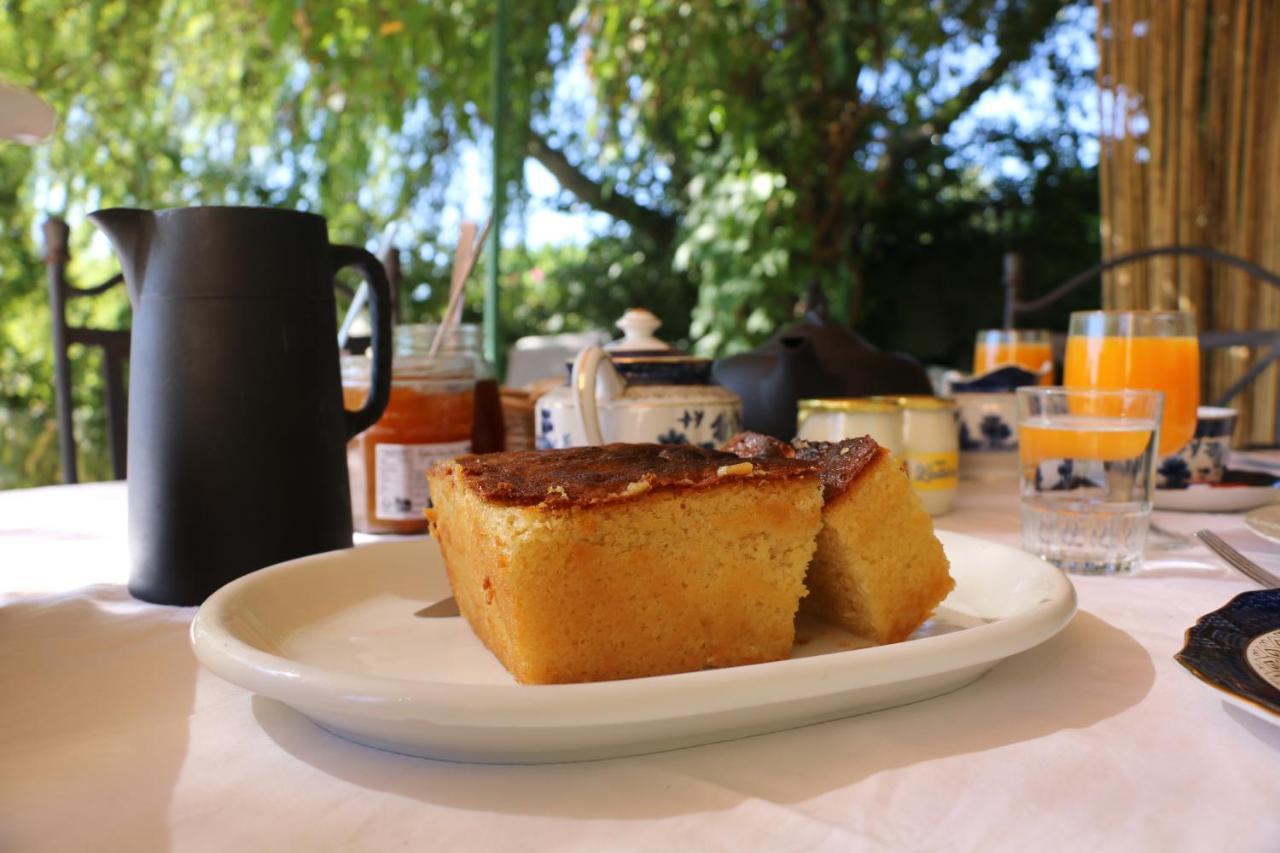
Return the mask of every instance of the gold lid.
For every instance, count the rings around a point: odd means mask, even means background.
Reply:
[[[801,413],[824,412],[887,413],[898,411],[900,407],[895,398],[826,398],[804,399],[798,401],[798,408]]]
[[[886,395],[873,397],[874,400],[893,402],[905,409],[918,410],[950,410],[956,408],[955,400],[927,395],[900,395],[890,396]]]

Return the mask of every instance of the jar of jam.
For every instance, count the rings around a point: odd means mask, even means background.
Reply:
[[[429,497],[425,473],[434,462],[470,452],[475,405],[475,369],[470,359],[458,355],[428,356],[417,348],[412,335],[397,329],[390,398],[380,420],[348,443],[348,461],[354,529],[361,532],[408,534],[426,532],[424,513]],[[370,365],[366,357],[350,356],[343,359],[344,404],[349,409],[359,409],[368,393]]]
[[[472,435],[472,452],[479,454],[505,450],[505,427],[500,392],[495,369],[484,356],[482,348],[481,329],[476,324],[458,323],[453,326],[438,350],[438,354],[462,356],[470,360],[474,368],[476,384],[475,391],[475,412]],[[428,353],[438,329],[438,324],[416,324],[397,327],[397,335],[402,335],[406,342],[411,341],[415,350]]]

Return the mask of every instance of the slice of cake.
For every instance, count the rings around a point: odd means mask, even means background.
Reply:
[[[794,618],[822,519],[822,485],[814,464],[788,459],[743,460],[731,454],[685,446],[618,444],[597,447],[466,456],[436,465],[428,474],[433,509],[428,511],[431,534],[438,540],[458,606],[474,631],[521,683],[555,683],[619,679],[776,660],[788,657],[794,640]]]
[[[903,467],[869,436],[836,442],[795,442],[794,447],[771,437],[749,433],[733,437],[724,448],[744,458],[792,458],[816,463],[820,467],[824,493],[823,526],[819,535],[817,551],[806,578],[809,595],[804,604],[826,620],[882,644],[904,640],[925,621],[953,587],[948,561]]]

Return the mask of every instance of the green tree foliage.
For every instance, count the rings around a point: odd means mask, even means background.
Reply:
[[[956,357],[962,333],[932,331],[902,294],[935,290],[942,270],[967,279],[946,297],[976,323],[996,320],[973,282],[995,283],[1001,250],[1037,239],[1057,203],[1088,213],[1087,172],[1062,154],[1075,140],[1010,134],[1022,163],[1053,155],[1023,182],[999,186],[979,176],[974,157],[944,145],[944,136],[986,91],[1018,70],[1082,4],[1068,0],[824,0],[572,2],[514,2],[507,54],[511,134],[500,166],[520,199],[521,163],[532,157],[560,181],[564,207],[606,213],[615,224],[583,245],[508,250],[501,312],[510,334],[606,325],[630,304],[647,304],[665,316],[669,336],[705,353],[726,353],[754,345],[790,316],[809,279],[822,281],[841,311],[884,343],[933,357]],[[49,341],[37,228],[46,213],[66,217],[73,226],[73,276],[83,284],[111,274],[113,263],[82,217],[96,207],[121,204],[157,207],[206,203],[277,205],[324,213],[335,240],[376,245],[391,222],[407,262],[408,320],[436,316],[447,282],[449,223],[459,202],[455,178],[466,146],[488,145],[492,2],[404,3],[397,0],[8,0],[0,5],[0,79],[34,88],[54,104],[63,120],[56,138],[34,149],[0,148],[0,330],[1,486],[53,479]],[[95,366],[77,358],[78,418],[91,444],[100,441]],[[129,322],[123,294],[116,292],[82,317],[102,326]],[[1077,258],[1091,220],[1078,216],[1060,231],[1056,257]],[[1068,65],[1051,67],[1060,83],[1089,71]]]
[[[586,147],[599,185],[619,215],[660,242],[673,239],[675,268],[698,285],[692,332],[702,352],[717,353],[749,347],[771,331],[812,278],[823,284],[841,316],[864,321],[866,302],[879,295],[863,269],[897,194],[939,153],[941,139],[983,94],[1032,54],[1068,4],[1060,0],[932,2],[774,2],[728,5],[665,0],[595,6],[581,24],[591,43],[590,61],[601,106],[597,127],[558,129],[548,148]],[[628,215],[642,194],[655,201]],[[929,205],[932,196],[921,190],[916,201]]]

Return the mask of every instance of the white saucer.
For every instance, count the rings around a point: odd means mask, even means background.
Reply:
[[[1004,658],[1045,642],[1065,626],[1076,610],[1075,590],[1061,571],[1022,551],[959,534],[941,532],[957,586],[932,619],[908,642],[864,649],[865,642],[828,626],[805,627],[790,659],[772,663],[610,682],[545,686],[518,686],[459,617],[415,617],[416,611],[451,595],[438,547],[429,539],[374,544],[287,562],[238,579],[211,596],[200,609],[191,628],[196,655],[205,666],[228,681],[291,706],[327,730],[357,742],[397,752],[458,761],[524,763],[582,760],[651,752],[775,731],[927,699],[967,685]]]
[[[1241,485],[1219,486],[1196,484],[1183,489],[1155,488],[1153,502],[1154,509],[1193,512],[1236,512],[1248,510],[1280,501],[1280,489],[1272,486],[1247,486]]]
[[[1255,533],[1273,542],[1280,544],[1280,505],[1271,505],[1259,508],[1247,513],[1244,518],[1245,524]]]

